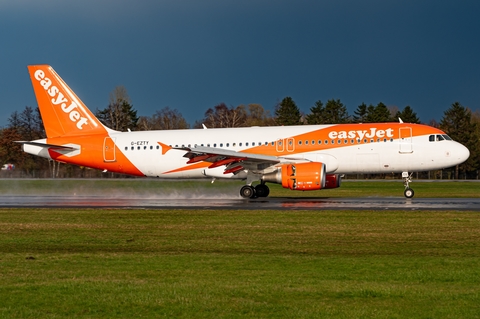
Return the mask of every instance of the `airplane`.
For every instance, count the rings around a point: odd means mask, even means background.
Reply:
[[[454,141],[444,132],[436,128],[419,124],[399,123],[373,123],[229,128],[211,128],[179,130],[135,131],[122,132],[113,130],[103,125],[54,70],[50,65],[29,65],[28,69],[46,133],[46,138],[32,141],[20,141],[25,152],[56,161],[135,176],[165,178],[224,178],[244,180],[246,184],[240,190],[240,196],[249,199],[268,196],[270,191],[266,183],[277,183],[290,190],[307,191],[336,188],[340,187],[343,174],[371,174],[402,173],[405,197],[411,198],[415,195],[410,185],[412,172],[436,170],[454,166],[466,161],[470,154],[466,147]]]

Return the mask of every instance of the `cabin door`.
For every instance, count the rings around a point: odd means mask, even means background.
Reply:
[[[105,137],[104,141],[103,150],[104,162],[114,162],[116,161],[116,157],[115,150],[116,148],[115,143],[115,139],[113,139],[110,137]]]
[[[399,152],[402,153],[411,153],[413,152],[412,145],[412,128],[410,127],[404,127],[399,129],[399,145],[400,149]]]

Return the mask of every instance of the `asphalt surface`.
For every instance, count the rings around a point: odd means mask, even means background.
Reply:
[[[110,197],[90,195],[73,196],[59,195],[44,196],[22,195],[5,195],[0,197],[0,207],[7,208],[76,208],[116,208],[171,209],[194,209],[198,210],[209,209],[236,209],[259,210],[338,210],[342,209],[365,210],[471,210],[480,211],[480,198],[417,198],[407,199],[403,197],[373,197],[351,198],[329,198],[325,197],[313,198],[262,198],[249,200],[238,198],[178,198],[125,196],[119,197]]]

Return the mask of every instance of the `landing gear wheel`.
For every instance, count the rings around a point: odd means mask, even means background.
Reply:
[[[404,196],[407,198],[413,198],[414,194],[414,193],[413,189],[409,188],[406,188],[404,192]]]
[[[255,186],[255,190],[256,196],[261,197],[267,197],[269,194],[269,189],[267,185],[263,184],[258,184],[260,185]]]
[[[255,198],[255,190],[252,186],[248,185],[246,185],[242,187],[240,191],[240,195],[244,198]]]

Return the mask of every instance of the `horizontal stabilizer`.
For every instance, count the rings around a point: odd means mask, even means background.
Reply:
[[[24,145],[29,145],[41,147],[51,148],[57,150],[77,150],[80,148],[77,148],[69,146],[57,145],[44,143],[29,141],[15,141],[15,143],[18,143]]]

